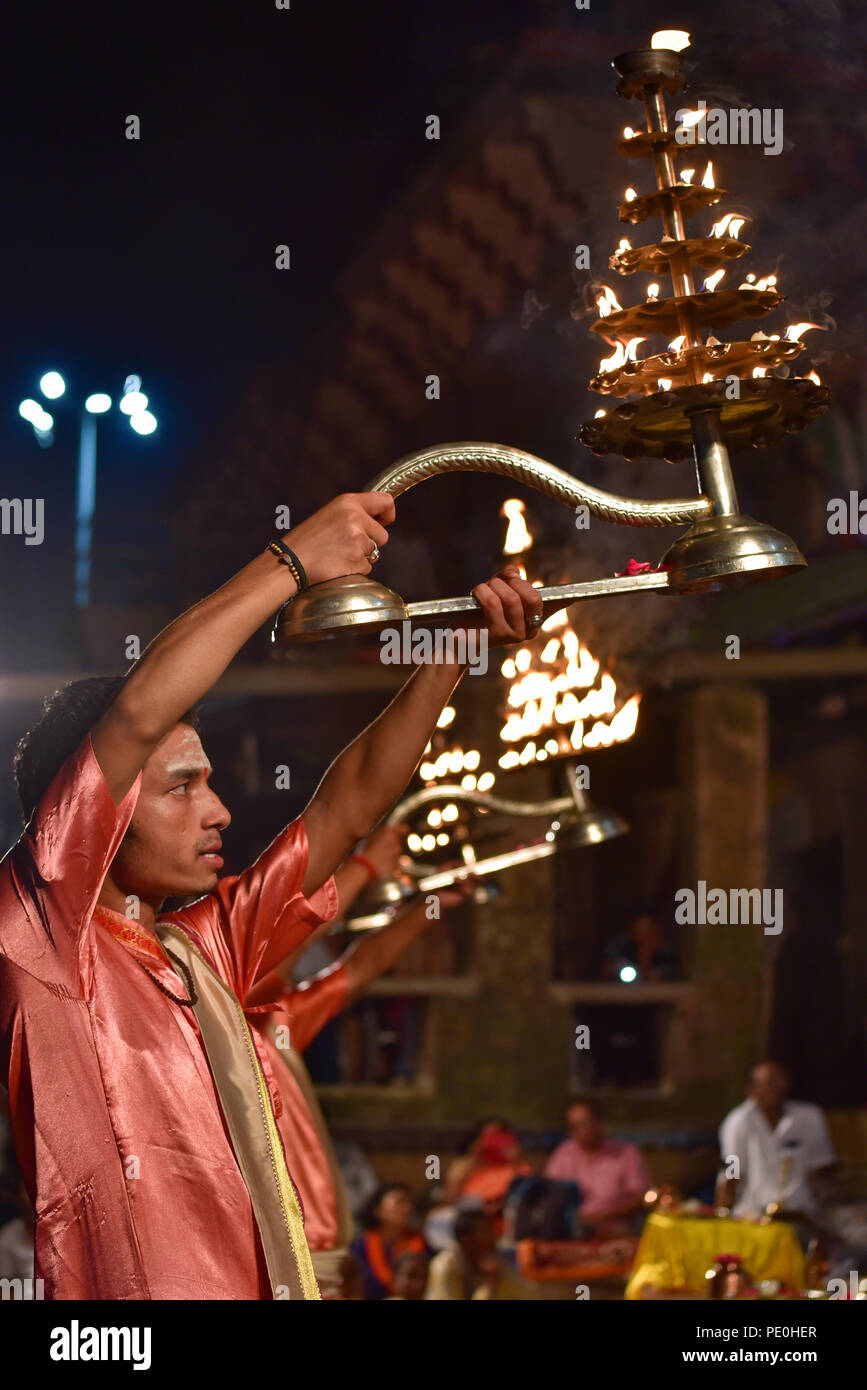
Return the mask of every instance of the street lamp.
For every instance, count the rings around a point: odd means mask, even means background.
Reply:
[[[97,416],[106,414],[112,407],[111,397],[98,391],[85,399],[81,413],[76,489],[75,568],[75,603],[78,608],[86,607],[90,601],[92,533],[95,498],[97,448]],[[141,378],[135,375],[127,375],[118,407],[126,415],[133,430],[140,435],[152,434],[157,428],[157,418],[147,409],[148,399],[141,391]],[[19,404],[19,414],[32,425],[37,442],[44,448],[53,444],[53,417],[38,401],[28,398]],[[66,393],[66,384],[59,372],[53,370],[44,373],[39,382],[40,391],[46,399],[57,400]]]

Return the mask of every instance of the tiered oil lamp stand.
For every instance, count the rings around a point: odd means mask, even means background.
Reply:
[[[671,276],[672,296],[620,309],[609,300],[592,329],[617,345],[614,357],[589,385],[618,403],[581,427],[579,439],[598,455],[617,454],[625,458],[656,457],[675,462],[694,453],[699,493],[693,497],[649,501],[610,494],[525,451],[494,443],[464,442],[436,446],[407,456],[371,480],[366,488],[398,495],[430,477],[453,471],[488,472],[530,486],[573,508],[584,505],[592,516],[621,525],[690,527],[670,548],[657,569],[542,588],[545,615],[578,601],[648,589],[688,592],[717,589],[786,573],[806,563],[794,542],[777,530],[740,513],[730,465],[730,451],[769,446],[787,434],[797,432],[828,408],[828,390],[809,378],[764,376],[801,353],[801,342],[758,334],[747,341],[722,342],[702,331],[767,314],[785,300],[772,284],[695,291],[694,267],[712,271],[751,249],[732,235],[686,236],[685,221],[722,199],[725,190],[690,184],[675,171],[676,133],[669,128],[665,97],[684,87],[679,52],[650,48],[624,54],[615,60],[621,95],[644,102],[646,129],[621,140],[622,153],[651,161],[657,186],[653,192],[626,200],[619,212],[629,224],[661,216],[664,233],[659,241],[636,249],[623,242],[610,263],[623,276],[640,271]],[[465,596],[406,604],[399,595],[367,576],[354,575],[316,585],[296,596],[277,615],[272,639],[279,645],[377,629],[408,619],[430,627],[460,614],[462,626],[481,616],[474,598]],[[677,335],[667,350],[633,361],[631,349],[650,334]]]

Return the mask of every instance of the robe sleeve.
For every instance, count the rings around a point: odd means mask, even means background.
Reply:
[[[68,979],[73,971],[88,995],[90,987],[89,953],[85,950],[91,918],[107,872],[130,823],[139,794],[141,773],[119,805],[115,804],[88,735],[73,755],[64,763],[42,797],[30,821],[8,858],[9,885],[22,911],[0,913],[0,951],[20,967],[42,980]]]
[[[250,868],[238,875],[224,877],[210,894],[176,913],[165,914],[165,919],[177,921],[182,928],[189,927],[197,935],[220,975],[242,1001],[246,1000],[253,985],[296,949],[322,923],[335,918],[338,908],[338,893],[333,875],[308,898],[301,891],[308,864],[308,840],[301,816],[284,828]]]
[[[347,1000],[347,984],[345,968],[338,961],[296,988],[285,989],[280,998],[281,1013],[288,1020],[290,1042],[297,1051],[304,1052],[329,1021],[345,1008]]]

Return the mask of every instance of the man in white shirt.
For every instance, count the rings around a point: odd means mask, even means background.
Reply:
[[[723,1169],[718,1182],[717,1202],[737,1216],[760,1216],[770,1204],[777,1204],[778,1214],[792,1220],[804,1219],[814,1223],[818,1215],[823,1181],[835,1164],[836,1158],[821,1108],[812,1104],[788,1101],[789,1079],[784,1067],[775,1062],[761,1062],[752,1070],[748,1098],[724,1118],[719,1131]]]

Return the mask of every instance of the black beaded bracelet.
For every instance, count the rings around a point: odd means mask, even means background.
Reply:
[[[269,543],[269,549],[288,567],[294,578],[299,590],[308,587],[308,580],[304,569],[297,555],[281,540],[275,540]]]

